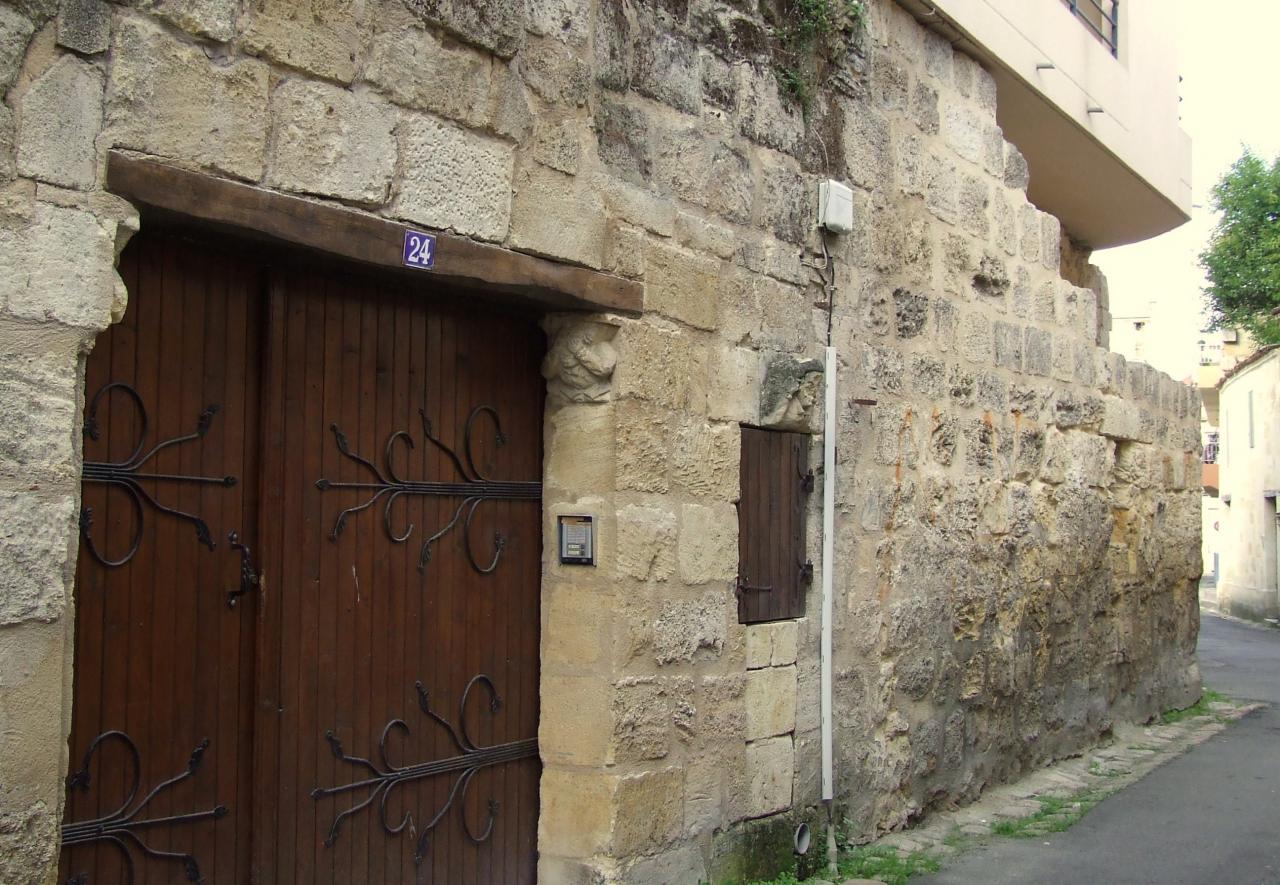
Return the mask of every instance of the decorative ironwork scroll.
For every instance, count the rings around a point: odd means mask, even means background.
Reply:
[[[452,517],[444,526],[423,541],[420,551],[418,569],[424,572],[434,544],[461,524],[464,550],[472,567],[481,574],[490,574],[497,568],[507,541],[500,532],[495,532],[493,556],[487,564],[481,564],[472,549],[471,526],[478,507],[488,500],[541,500],[541,482],[493,481],[477,469],[473,449],[473,436],[476,422],[481,415],[488,415],[494,426],[496,443],[500,446],[507,443],[496,410],[486,404],[473,409],[465,424],[463,458],[435,436],[425,410],[419,410],[425,438],[447,456],[461,480],[453,482],[404,480],[397,473],[393,458],[398,442],[410,449],[414,448],[413,440],[407,431],[395,431],[388,437],[384,452],[384,470],[352,451],[346,436],[336,423],[331,426],[339,452],[364,467],[375,479],[363,482],[339,482],[321,478],[315,484],[320,489],[359,489],[372,494],[362,503],[344,510],[336,518],[331,534],[335,540],[342,532],[349,516],[363,512],[384,498],[383,521],[387,534],[394,543],[404,543],[412,535],[415,526],[411,523],[400,533],[393,526],[392,507],[402,495],[420,495],[462,499]]]
[[[117,462],[85,461],[83,465],[83,482],[99,483],[123,488],[129,494],[134,514],[134,532],[128,551],[118,559],[111,559],[98,549],[92,538],[93,512],[91,507],[83,506],[80,516],[80,531],[86,547],[95,560],[107,567],[119,567],[130,561],[138,551],[143,537],[145,517],[144,502],[158,512],[184,520],[194,525],[198,541],[213,551],[216,545],[207,525],[199,516],[161,504],[139,481],[190,483],[231,487],[237,482],[236,477],[228,475],[222,477],[153,473],[140,473],[139,469],[163,450],[202,438],[206,435],[219,408],[216,404],[208,406],[200,415],[194,432],[160,442],[149,449],[145,449],[149,428],[149,416],[141,397],[132,385],[122,382],[111,382],[99,389],[90,402],[85,418],[84,435],[96,441],[100,436],[98,413],[100,404],[111,391],[120,391],[132,400],[141,419],[141,430],[135,447],[129,457]]]
[[[430,836],[452,806],[458,802],[463,833],[475,844],[481,844],[492,835],[500,804],[491,798],[488,802],[488,815],[483,832],[475,834],[465,814],[466,793],[475,774],[483,768],[537,756],[538,749],[536,737],[490,746],[478,746],[468,733],[465,716],[470,694],[476,685],[483,684],[490,695],[489,711],[496,714],[502,702],[488,675],[480,674],[470,679],[459,703],[458,727],[430,709],[428,694],[420,681],[415,684],[420,710],[447,732],[460,754],[449,758],[402,766],[395,765],[388,756],[387,740],[394,730],[410,735],[409,726],[401,719],[393,719],[384,727],[378,743],[378,763],[365,758],[348,755],[332,730],[324,735],[337,759],[368,771],[368,776],[341,786],[312,789],[311,796],[315,799],[351,792],[367,791],[365,798],[335,816],[325,841],[326,846],[333,846],[345,820],[377,803],[379,823],[388,835],[397,836],[407,830],[418,835],[413,859],[420,864],[426,856]],[[412,813],[408,812],[395,824],[388,819],[388,802],[398,785],[453,773],[462,772],[454,782],[444,803],[424,825],[416,827]]]
[[[187,880],[201,882],[200,866],[191,854],[156,849],[147,844],[140,832],[145,829],[221,818],[229,812],[223,804],[207,810],[153,818],[140,816],[157,796],[193,776],[199,768],[210,740],[204,739],[193,751],[184,771],[157,784],[140,801],[136,801],[141,787],[141,756],[135,743],[129,735],[121,731],[111,730],[99,735],[89,746],[80,769],[67,778],[68,790],[78,789],[87,793],[91,785],[90,766],[94,756],[108,743],[113,741],[122,744],[128,752],[132,769],[129,788],[123,801],[115,810],[92,820],[63,824],[60,830],[63,848],[95,842],[110,844],[119,850],[124,860],[126,885],[131,885],[135,879],[134,848],[146,858],[181,863]],[[88,885],[88,874],[81,873],[69,879],[67,885]]]

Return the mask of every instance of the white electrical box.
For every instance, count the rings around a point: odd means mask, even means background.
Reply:
[[[853,228],[853,194],[851,188],[835,180],[826,180],[819,185],[819,225],[834,233],[842,234],[851,232]]]

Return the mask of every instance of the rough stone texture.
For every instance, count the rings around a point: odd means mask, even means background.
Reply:
[[[412,115],[403,119],[400,127],[401,159],[404,177],[395,210],[398,215],[430,226],[453,229],[459,233],[489,240],[502,240],[505,236],[511,219],[511,196],[512,154],[510,148],[501,142],[476,135],[429,117]]]
[[[105,0],[62,0],[57,17],[57,41],[59,45],[79,53],[89,55],[105,51],[109,47],[111,20],[111,11]]]
[[[25,231],[0,226],[0,298],[10,315],[35,321],[54,320],[65,324],[98,330],[106,327],[112,312],[118,279],[113,269],[115,243],[114,227],[90,212],[38,203]]]
[[[18,106],[20,124],[17,141],[17,168],[19,174],[66,187],[89,188],[96,182],[95,139],[101,127],[103,98],[103,76],[98,69],[71,56],[63,56],[46,70],[23,94]]]
[[[386,201],[394,169],[396,152],[393,130],[397,119],[393,108],[340,88],[313,81],[290,80],[274,89],[271,99],[273,126],[267,184],[282,190],[320,195],[369,204],[380,204]]]
[[[547,317],[543,538],[554,539],[557,514],[590,513],[599,519],[597,566],[583,569],[543,559],[541,879],[603,883],[712,880],[748,853],[775,863],[739,878],[770,878],[789,856],[789,833],[818,800],[818,623],[810,619],[744,628],[736,619],[740,424],[810,432],[820,446],[822,358],[829,324],[839,359],[838,443],[837,492],[836,740],[839,812],[856,838],[870,838],[1058,757],[1076,754],[1120,723],[1184,704],[1195,690],[1197,409],[1192,392],[1106,352],[1107,285],[1059,222],[1026,202],[1027,164],[999,135],[991,77],[889,0],[870,2],[867,32],[815,93],[807,114],[778,86],[767,21],[754,3],[419,0],[142,0],[64,5],[109,11],[111,28],[59,45],[56,2],[0,5],[0,401],[0,588],[0,715],[15,726],[0,733],[0,880],[47,881],[63,786],[72,622],[64,614],[72,585],[82,359],[94,335],[125,308],[113,263],[137,219],[102,190],[105,151],[115,148],[476,238],[642,282],[642,312]],[[812,222],[816,180],[841,177],[855,186],[855,233],[819,239]],[[808,556],[818,561],[819,493],[808,503]],[[824,244],[836,273],[832,293],[820,268]]]
[[[74,530],[73,498],[69,495],[50,503],[34,493],[0,490],[0,589],[0,627],[29,620],[51,621],[61,616],[65,604],[65,570]]]
[[[175,42],[158,26],[146,21],[129,18],[117,21],[112,53],[115,58],[108,110],[108,124],[115,144],[166,157],[175,157],[240,178],[256,180],[262,175],[268,125],[267,111],[268,65],[252,59],[237,60],[228,65],[216,65],[197,47]]]
[[[324,78],[346,83],[351,81],[356,71],[357,54],[362,38],[364,4],[323,0],[258,0],[245,6],[242,40],[251,51],[271,60]]]
[[[240,0],[145,0],[141,4],[185,31],[223,42],[231,40],[236,33],[236,20],[240,7]]]

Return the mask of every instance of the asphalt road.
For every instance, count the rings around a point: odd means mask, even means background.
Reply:
[[[1237,699],[1266,701],[1274,706],[1252,714],[1186,754],[1163,765],[1141,781],[1102,802],[1066,833],[1031,839],[997,838],[988,846],[950,861],[940,873],[912,880],[912,885],[1076,885],[1277,885],[1280,881],[1280,630],[1250,626],[1204,614],[1199,643],[1200,663],[1205,684]]]

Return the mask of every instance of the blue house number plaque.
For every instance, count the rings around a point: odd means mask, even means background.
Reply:
[[[436,236],[407,228],[404,235],[403,252],[403,264],[410,267],[430,270],[434,268],[436,253]]]

